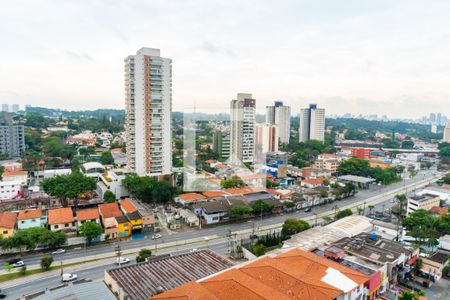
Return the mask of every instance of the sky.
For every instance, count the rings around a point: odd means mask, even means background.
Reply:
[[[376,114],[399,118],[418,118],[431,112],[439,112],[450,115],[450,1],[442,0],[424,1],[348,0],[344,1],[328,0],[293,1],[235,0],[216,1],[212,0],[83,1],[61,0],[55,1],[0,1],[0,103],[16,103],[67,109],[124,108],[124,58],[142,47],[160,48],[162,56],[173,59],[173,111],[180,111],[191,108],[228,111],[229,101],[239,92],[252,93],[260,110],[278,100],[283,100],[295,114],[310,103],[315,103],[326,109],[327,114]]]

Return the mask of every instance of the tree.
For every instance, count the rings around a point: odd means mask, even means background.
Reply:
[[[446,184],[450,184],[450,173],[447,173],[443,178],[443,182]]]
[[[96,182],[94,178],[88,177],[77,171],[70,174],[64,175],[58,175],[54,177],[45,179],[42,182],[42,186],[47,194],[56,197],[60,199],[63,206],[68,206],[68,200],[72,199],[76,207],[78,202],[78,197],[87,192],[93,191],[96,187]]]
[[[267,247],[265,245],[258,243],[252,246],[251,247],[251,251],[254,255],[259,256],[264,255],[267,251]]]
[[[252,211],[252,209],[250,207],[242,205],[238,206],[236,206],[231,208],[228,213],[229,218],[234,219],[250,214]]]
[[[102,231],[102,227],[98,223],[90,221],[84,223],[78,228],[78,232],[80,236],[82,236],[86,238],[88,244],[90,245],[93,239],[101,235]]]
[[[0,180],[4,179],[2,178],[4,171],[4,166],[0,166]]]
[[[414,142],[410,140],[406,140],[401,143],[401,148],[404,149],[413,149],[414,147]]]
[[[436,244],[438,235],[438,229],[440,225],[439,219],[433,216],[431,212],[421,209],[420,209],[413,212],[407,217],[403,220],[403,225],[406,229],[409,235],[415,238],[416,242],[420,244],[425,244],[430,247]]]
[[[421,296],[425,296],[425,293],[422,291],[413,292],[409,291],[404,291],[398,298],[398,300],[418,300]]]
[[[238,177],[234,177],[230,179],[225,179],[221,180],[221,186],[224,188],[229,188],[244,187],[245,185],[245,183]]]
[[[266,187],[268,188],[272,188],[280,186],[280,183],[275,181],[269,180],[271,179],[266,179]]]
[[[271,212],[274,207],[274,205],[272,204],[267,204],[262,200],[256,200],[252,206],[252,209],[255,214],[265,212]]]
[[[136,261],[137,263],[141,262],[145,262],[147,258],[151,257],[152,255],[152,251],[149,249],[145,249],[145,248],[140,250],[138,256],[136,257]]]
[[[49,256],[45,256],[41,258],[40,265],[43,270],[47,271],[49,270],[51,265],[53,262],[53,257]]]
[[[112,203],[116,201],[116,197],[114,193],[109,190],[108,190],[104,193],[103,198],[104,202],[108,203]]]
[[[299,219],[290,218],[285,220],[282,227],[282,235],[286,236],[290,236],[303,231],[309,229],[310,227],[309,223],[303,220]]]
[[[351,209],[344,209],[346,210],[342,210],[338,212],[337,211],[336,218],[339,219],[349,216],[353,214]]]
[[[112,155],[110,151],[103,151],[100,158],[100,162],[105,165],[109,165],[114,164],[114,160]]]
[[[67,236],[62,232],[61,231],[55,232],[48,230],[44,236],[42,240],[43,243],[50,248],[57,248],[65,244],[67,240]]]
[[[349,159],[342,162],[341,163],[339,167],[339,173],[342,175],[353,175],[365,177],[369,176],[371,168],[370,165],[369,161],[363,159],[355,158],[357,157],[353,157]]]

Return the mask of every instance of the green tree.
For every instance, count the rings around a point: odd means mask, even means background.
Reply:
[[[4,166],[0,166],[0,180],[4,179],[2,178],[4,171]]]
[[[76,207],[78,203],[78,197],[87,192],[93,191],[96,187],[96,182],[94,178],[88,177],[79,172],[74,172],[66,175],[58,175],[52,178],[47,178],[42,181],[42,186],[46,193],[50,195],[58,198],[61,200],[61,204],[65,207],[68,206],[68,200],[72,199]]]
[[[251,247],[251,251],[254,255],[259,256],[264,255],[267,251],[267,247],[264,245],[259,243],[252,246]]]
[[[446,184],[450,184],[450,173],[447,173],[443,178],[443,182]]]
[[[342,175],[353,175],[357,176],[368,177],[370,173],[370,169],[371,170],[369,161],[363,159],[355,158],[357,157],[353,157],[351,158],[346,160],[342,162],[341,163],[339,167],[339,173]]]
[[[271,212],[274,207],[274,205],[272,204],[267,204],[262,200],[256,200],[252,206],[252,209],[255,214],[257,214],[263,212]]]
[[[108,190],[104,193],[103,198],[104,202],[108,203],[112,203],[116,201],[116,197],[114,193],[109,190]]]
[[[53,262],[53,257],[49,256],[45,256],[41,258],[40,265],[43,270],[47,271],[49,270],[51,265]]]
[[[414,147],[414,142],[410,140],[404,140],[401,144],[401,148],[406,149],[413,149]]]
[[[309,223],[303,220],[299,219],[289,218],[288,220],[287,218],[283,224],[281,232],[283,236],[290,236],[303,231],[309,229],[310,227]]]
[[[353,214],[351,209],[344,209],[346,210],[342,210],[338,212],[337,211],[336,218],[339,219],[349,216]]]
[[[146,260],[146,259],[152,256],[152,251],[149,249],[145,249],[145,248],[140,250],[138,256],[136,258],[136,262],[138,263],[147,261]]]
[[[224,188],[229,188],[244,187],[245,185],[245,184],[241,179],[237,177],[234,177],[230,179],[225,179],[221,180],[221,186]]]
[[[403,225],[406,229],[409,235],[415,238],[416,242],[419,244],[426,245],[430,247],[436,244],[437,242],[439,223],[439,219],[433,216],[431,212],[421,209],[413,212],[407,217],[403,220]]]
[[[240,206],[236,206],[231,208],[228,213],[229,218],[234,219],[239,218],[246,215],[250,214],[252,211],[252,209],[251,208],[247,206],[242,205]]]
[[[100,162],[105,165],[109,165],[114,164],[114,160],[112,155],[110,151],[103,151],[100,158]]]
[[[102,231],[102,227],[98,223],[90,221],[88,221],[79,226],[78,231],[79,235],[85,237],[87,241],[88,244],[90,245],[93,239],[101,235]]]

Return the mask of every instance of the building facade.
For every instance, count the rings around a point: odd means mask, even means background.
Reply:
[[[20,157],[25,150],[25,142],[24,127],[23,125],[9,124],[4,123],[0,125],[0,152],[7,155],[11,158],[15,158]]]
[[[235,161],[237,160],[246,163],[254,163],[255,145],[255,111],[256,109],[255,104],[256,100],[252,98],[252,94],[238,93],[236,100],[232,100],[230,105],[231,111],[231,124],[230,147],[230,153],[231,159]]]
[[[291,110],[289,106],[284,106],[282,101],[275,101],[274,106],[266,106],[266,123],[278,125],[279,139],[280,143],[289,143],[290,135],[290,127],[291,123],[290,120],[291,114]]]
[[[450,125],[448,125],[444,128],[443,137],[443,142],[445,142],[450,143]]]
[[[278,152],[279,136],[278,126],[266,123],[267,124],[257,124],[256,127],[256,146],[255,144],[256,151],[262,151],[262,153],[273,152]]]
[[[171,173],[172,165],[172,84],[172,59],[160,57],[160,50],[151,48],[141,48],[135,55],[131,55],[125,58],[125,82],[126,116],[127,156],[127,167],[140,175],[159,176]]]
[[[325,135],[325,109],[321,108],[317,108],[317,104],[310,104],[308,108],[301,109],[300,113],[299,138],[299,142],[305,142],[309,140],[317,140],[323,142]]]
[[[407,203],[407,216],[412,213],[420,209],[427,210],[427,211],[431,209],[433,207],[438,206],[439,208],[440,202],[440,197],[435,195],[427,194],[424,194],[420,195],[415,195],[411,197],[408,198]]]
[[[213,134],[213,151],[218,154],[219,159],[224,160],[224,159],[228,159],[230,155],[230,134],[226,132],[223,132],[219,130],[216,130]]]

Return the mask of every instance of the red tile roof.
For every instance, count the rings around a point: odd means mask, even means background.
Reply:
[[[198,200],[203,199],[206,197],[201,194],[197,193],[183,193],[185,194],[181,194],[178,196],[181,200],[191,202],[189,201],[194,201]]]
[[[125,213],[130,213],[134,212],[138,210],[134,205],[129,199],[125,199],[120,202],[120,205],[122,209]]]
[[[118,217],[123,215],[119,207],[118,203],[104,203],[106,204],[101,204],[98,206],[100,214],[103,218],[105,218]]]
[[[4,212],[0,212],[0,227],[2,227],[12,229],[14,228],[16,223],[17,217],[16,213],[6,211]]]
[[[213,198],[221,196],[228,195],[228,193],[224,191],[218,190],[214,190],[216,191],[206,191],[201,193],[208,198]]]
[[[16,219],[21,220],[32,219],[36,218],[40,218],[42,215],[42,210],[40,209],[34,209],[30,210],[23,210],[19,211],[18,218]]]
[[[255,192],[252,188],[248,187],[243,187],[245,188],[230,188],[225,190],[227,193],[235,195],[243,195],[250,194]]]
[[[93,220],[99,219],[99,213],[98,209],[94,208],[89,208],[91,209],[86,209],[78,210],[76,213],[77,219],[78,221]]]
[[[449,208],[445,207],[446,208],[440,207],[434,206],[436,207],[432,207],[430,210],[431,213],[436,214],[441,216],[443,215],[447,215],[449,212]]]
[[[324,178],[309,178],[301,180],[301,182],[308,183],[306,184],[316,185],[323,184],[324,180]]]
[[[295,248],[289,251],[273,257],[266,256],[251,262],[204,279],[189,283],[155,296],[151,299],[263,299],[295,299],[302,300],[317,299],[330,300],[350,291],[344,291],[337,281],[332,285],[329,280],[323,280],[332,272],[355,283],[354,288],[367,282],[370,278],[364,274],[312,253]]]
[[[68,208],[62,208],[52,209],[48,210],[48,223],[49,225],[58,224],[69,223],[74,221],[72,209],[67,207]]]

